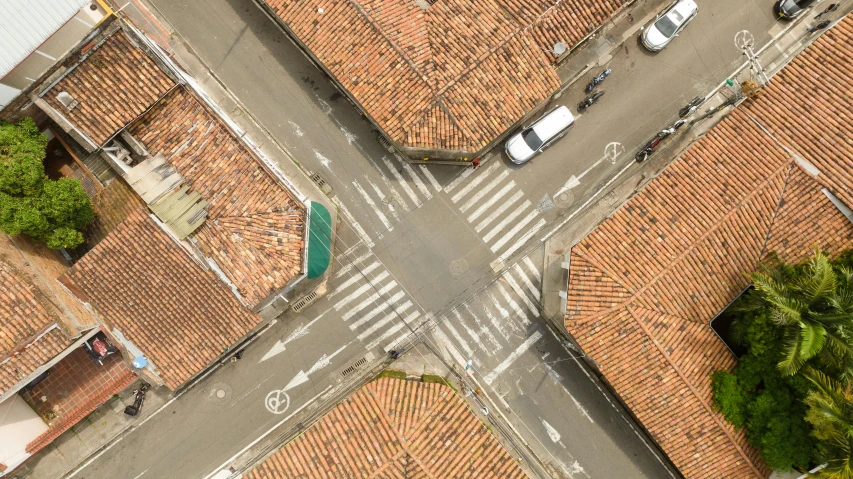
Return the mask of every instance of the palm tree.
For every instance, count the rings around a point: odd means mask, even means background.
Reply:
[[[755,273],[751,275],[754,287],[759,291],[760,298],[772,308],[773,320],[783,328],[783,355],[778,367],[784,375],[795,375],[811,358],[816,358],[826,371],[834,371],[841,377],[853,379],[853,271],[844,267],[833,268],[828,257],[816,247],[814,255],[803,268],[796,268],[780,263],[766,273]]]
[[[826,462],[823,469],[810,476],[822,479],[853,479],[853,391],[848,383],[837,381],[814,369],[807,368],[805,375],[815,387],[811,391],[805,401],[809,408],[805,419],[813,425],[813,434],[819,441],[820,454]]]

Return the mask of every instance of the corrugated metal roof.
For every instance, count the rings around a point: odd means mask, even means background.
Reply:
[[[4,76],[34,51],[57,30],[68,21],[85,5],[89,4],[92,0],[1,0],[0,5],[0,77]]]

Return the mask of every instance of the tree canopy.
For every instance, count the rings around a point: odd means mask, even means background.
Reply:
[[[0,230],[9,235],[25,234],[53,249],[74,248],[84,241],[82,229],[94,220],[94,212],[89,198],[78,180],[69,178],[51,180],[46,176],[43,162],[46,154],[47,138],[38,129],[32,119],[24,118],[16,123],[0,122]]]

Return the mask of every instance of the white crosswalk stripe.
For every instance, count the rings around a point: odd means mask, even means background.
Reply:
[[[375,256],[369,258],[365,255],[355,258],[346,271],[337,275],[326,297],[334,299],[330,309],[338,312],[342,320],[350,330],[356,333],[356,338],[368,349],[375,348],[385,341],[391,344],[402,342],[411,332],[409,328],[417,328],[425,318],[414,301],[380,261],[376,260]]]
[[[449,351],[454,358],[464,364],[471,360],[477,372],[490,382],[494,381],[524,353],[542,338],[540,328],[531,328],[531,324],[539,318],[538,299],[540,293],[535,285],[540,282],[541,272],[537,269],[526,269],[521,267],[521,262],[527,267],[535,264],[529,260],[519,262],[507,269],[499,279],[478,293],[473,298],[441,318],[438,325],[428,337]]]
[[[467,214],[467,220],[492,252],[496,254],[505,262],[540,231],[545,224],[544,218],[537,219],[542,213],[531,200],[525,198],[524,192],[512,178],[512,172],[496,160],[475,174],[472,168],[456,177],[444,190],[452,195],[450,199],[459,209],[460,213]]]

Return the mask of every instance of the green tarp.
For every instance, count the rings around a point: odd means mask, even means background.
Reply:
[[[331,242],[331,217],[329,212],[322,204],[315,202],[311,202],[309,233],[309,237],[307,249],[307,278],[316,278],[322,275],[328,267],[330,262]]]

